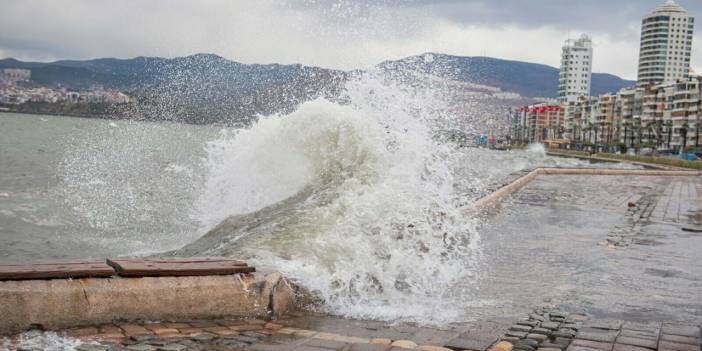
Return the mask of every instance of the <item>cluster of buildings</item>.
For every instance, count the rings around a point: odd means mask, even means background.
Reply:
[[[637,86],[597,96],[591,96],[593,47],[591,39],[585,35],[576,40],[567,40],[562,50],[558,100],[520,108],[515,111],[512,137],[521,142],[545,142],[560,143],[572,148],[590,148],[613,151],[625,148],[654,148],[658,150],[679,151],[686,147],[699,146],[701,116],[702,78],[691,72],[690,65],[695,19],[684,9],[672,0],[667,0],[664,4],[643,18],[642,23]]]
[[[57,103],[61,102],[70,103],[126,103],[130,102],[130,97],[121,92],[114,90],[104,89],[100,87],[94,87],[87,90],[75,91],[64,88],[52,88],[22,83],[28,83],[31,77],[31,70],[25,69],[0,69],[0,104],[9,105],[16,105],[28,102],[40,102]]]

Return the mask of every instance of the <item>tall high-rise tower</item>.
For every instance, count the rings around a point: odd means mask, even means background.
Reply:
[[[561,66],[559,80],[559,99],[562,101],[574,101],[581,96],[590,96],[591,86],[592,59],[593,55],[592,41],[589,36],[583,34],[579,39],[575,40],[569,39],[562,48]]]
[[[689,73],[692,44],[694,29],[694,18],[687,11],[672,0],[667,0],[664,4],[643,18],[642,23],[638,77],[638,84],[667,82],[689,77]]]

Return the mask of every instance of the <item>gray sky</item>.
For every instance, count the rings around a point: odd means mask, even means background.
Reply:
[[[593,37],[595,48],[594,70],[633,79],[636,75],[641,17],[661,4],[664,0],[468,0],[364,1],[342,0],[254,0],[248,1],[226,0],[0,0],[0,56],[39,61],[109,57],[159,56],[172,57],[202,52],[213,53],[244,63],[298,63],[334,68],[363,68],[387,59],[394,59],[430,51],[469,56],[483,55],[559,66],[560,45],[569,37],[577,37],[584,31]],[[699,18],[693,44],[693,68],[702,72],[702,45],[702,0],[678,0],[680,4]]]

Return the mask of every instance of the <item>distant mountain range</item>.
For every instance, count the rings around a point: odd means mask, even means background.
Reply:
[[[129,59],[64,60],[47,63],[17,61],[11,58],[0,60],[0,68],[26,68],[32,70],[32,81],[38,84],[79,89],[97,85],[126,91],[138,97],[139,103],[134,110],[125,113],[161,119],[180,119],[195,123],[205,123],[288,110],[302,102],[319,96],[336,97],[345,81],[359,71],[345,71],[298,65],[260,64],[243,64],[211,54],[198,54],[179,58],[140,57]],[[483,57],[466,57],[429,53],[397,60],[382,62],[376,67],[385,72],[418,72],[456,81],[492,86],[527,97],[556,97],[559,71],[555,68],[545,65]],[[595,73],[593,77],[593,94],[616,91],[624,87],[632,86],[636,83],[612,75]]]

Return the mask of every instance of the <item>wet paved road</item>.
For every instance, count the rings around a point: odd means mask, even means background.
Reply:
[[[515,316],[543,303],[561,304],[567,310],[585,312],[601,318],[618,318],[640,320],[678,320],[699,322],[702,318],[702,233],[693,231],[700,226],[702,182],[699,177],[657,177],[583,176],[541,176],[514,195],[491,215],[483,229],[485,272],[475,299],[488,302],[484,308],[476,308],[474,312],[481,317]]]

